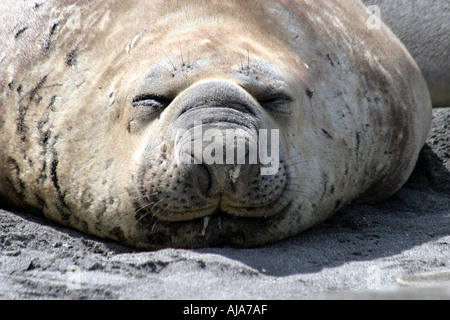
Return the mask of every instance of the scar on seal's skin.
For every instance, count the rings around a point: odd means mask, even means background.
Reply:
[[[326,54],[327,57],[330,62],[331,66],[335,66],[335,65],[330,55],[331,54]]]
[[[66,65],[71,67],[76,66],[78,57],[78,47],[76,47],[76,48],[69,52],[66,56]]]
[[[21,29],[15,34],[14,38],[17,40],[23,33],[29,29],[29,27],[25,27]]]
[[[57,29],[59,26],[59,22],[54,22],[49,31],[49,33],[46,41],[44,47],[44,51],[47,52],[51,51],[52,48],[53,50],[53,38],[55,34]]]
[[[329,132],[324,129],[321,129],[322,131],[327,137],[328,138],[332,140],[333,140],[333,138]]]

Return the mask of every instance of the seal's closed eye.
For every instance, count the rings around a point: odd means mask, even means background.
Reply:
[[[132,103],[133,107],[141,107],[152,108],[156,111],[161,110],[170,105],[171,101],[170,99],[152,94],[145,94],[143,95],[139,95],[134,98]]]
[[[264,108],[270,111],[270,112],[279,113],[290,113],[291,109],[291,104],[293,101],[290,97],[284,94],[277,94],[275,95],[265,96],[257,98],[258,103]]]

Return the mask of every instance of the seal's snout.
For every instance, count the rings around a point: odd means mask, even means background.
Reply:
[[[278,141],[270,140],[268,145],[267,133],[268,129],[264,123],[256,100],[237,84],[222,80],[211,80],[201,82],[189,88],[179,96],[171,107],[180,109],[175,121],[176,133],[174,151],[178,170],[185,170],[185,177],[190,177],[187,185],[206,203],[210,204],[211,212],[217,209],[236,216],[257,217],[276,214],[276,210],[264,210],[279,199],[287,180],[283,167],[280,171]],[[276,169],[270,174],[265,174],[264,167],[271,165]],[[265,134],[264,144],[261,143],[261,133]],[[271,149],[271,158],[267,156],[267,148]],[[262,149],[264,149],[264,161],[262,161]],[[268,159],[274,163],[269,163]]]
[[[283,209],[282,196],[287,184],[287,175],[284,167],[280,164],[278,136],[267,127],[260,105],[247,91],[233,82],[222,80],[209,80],[197,83],[183,91],[174,99],[169,108],[171,112],[164,116],[162,121],[171,121],[172,128],[164,138],[173,142],[159,153],[154,150],[149,153],[150,157],[144,161],[141,181],[148,181],[149,186],[144,186],[143,204],[138,204],[151,212],[142,216],[157,218],[166,221],[188,221],[212,215],[217,212],[225,213],[234,216],[255,218],[275,215]],[[145,202],[150,203],[147,207]]]
[[[285,188],[287,181],[286,173],[282,167],[272,175],[263,175],[261,170],[263,166],[258,159],[258,136],[256,132],[250,133],[242,129],[237,130],[237,135],[229,135],[233,130],[228,129],[220,130],[212,125],[208,129],[202,131],[194,126],[193,131],[198,130],[204,133],[202,141],[190,140],[191,144],[184,142],[177,143],[175,147],[179,153],[185,152],[182,160],[176,168],[183,171],[188,179],[180,182],[186,183],[187,189],[208,204],[209,212],[205,211],[203,215],[208,215],[218,210],[235,216],[246,217],[259,217],[275,215],[278,211],[273,206],[280,198]],[[213,139],[209,139],[211,132],[215,135]],[[226,138],[232,137],[231,143]],[[191,209],[196,209],[193,203]]]
[[[259,117],[259,113],[258,106],[255,99],[250,94],[237,84],[233,82],[224,80],[213,80],[202,81],[190,87],[180,94],[177,103],[180,107],[178,116],[183,117],[187,113],[197,110],[208,109],[212,112],[217,112],[218,109],[225,109],[232,110],[257,118]],[[229,121],[230,114],[224,118]],[[217,113],[216,116],[217,121]]]
[[[226,129],[220,126],[220,122],[217,126],[213,124],[206,126],[206,129],[201,125],[194,127],[192,131],[197,131],[202,134],[190,135],[188,130],[175,146],[176,152],[179,155],[177,160],[181,166],[185,165],[185,170],[189,170],[193,181],[198,184],[198,188],[204,197],[217,198],[242,193],[240,189],[240,180],[244,179],[246,180],[258,176],[261,172],[257,157],[257,140],[256,133],[238,127],[238,129]]]

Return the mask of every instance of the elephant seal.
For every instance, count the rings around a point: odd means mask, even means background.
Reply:
[[[413,169],[430,127],[431,107],[429,92],[419,69],[404,47],[386,26],[374,31],[367,28],[368,10],[359,0],[242,1],[71,1],[1,1],[0,114],[0,197],[4,204],[41,214],[59,223],[93,235],[143,249],[170,247],[236,246],[245,247],[261,245],[295,235],[321,222],[350,202],[375,203],[392,195],[404,184]],[[257,162],[250,162],[255,147]]]
[[[386,23],[405,45],[419,66],[427,82],[434,107],[450,107],[450,101],[450,2],[447,0],[394,0],[362,0],[368,7],[376,6],[372,14],[379,14],[382,20]]]

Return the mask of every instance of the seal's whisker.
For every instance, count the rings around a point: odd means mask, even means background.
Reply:
[[[159,193],[155,193],[155,194],[148,195],[144,195],[133,197],[129,197],[128,200],[134,200],[145,199],[149,197],[150,196],[158,194]]]
[[[151,211],[153,211],[154,208],[164,200],[162,199],[159,200],[159,201],[155,203],[156,204],[152,207]]]
[[[160,199],[158,202],[154,203],[155,202],[150,203],[144,207],[147,208],[151,205],[154,204],[152,208],[149,210],[142,216],[137,220],[134,226],[136,226],[141,220],[145,218],[150,214],[152,214],[152,217],[156,217],[155,216],[153,212],[154,212],[155,208],[159,203],[163,201],[163,199]],[[142,210],[142,209],[143,208],[139,209]]]
[[[303,187],[306,185],[302,184],[296,184],[290,183],[286,186],[290,187],[291,186],[296,186]]]
[[[146,204],[141,206],[139,209],[134,212],[134,215],[136,215],[141,211],[148,208],[149,206],[153,204],[153,202]],[[148,211],[144,214],[135,222],[134,227],[144,218],[148,216],[151,212],[152,211]]]
[[[304,192],[305,189],[303,189],[304,187],[304,185],[296,184],[288,184],[290,185],[286,185],[284,189],[286,191],[296,192],[300,192],[304,194],[305,190]]]
[[[163,210],[162,214],[165,214],[168,209],[171,205],[172,204],[168,204],[164,210]]]
[[[294,167],[299,165],[303,163],[302,161],[300,162],[294,163],[290,163],[286,165],[286,168]]]
[[[287,158],[283,159],[283,162],[287,162],[300,156],[302,155],[299,153],[298,153],[294,155],[289,157],[290,158]]]
[[[128,200],[132,200],[139,197],[146,198],[154,196],[159,194],[159,192],[154,192],[149,194],[143,193],[149,190],[144,189],[142,190],[130,190],[126,191],[126,194],[130,197],[127,197]]]
[[[288,179],[291,181],[294,180],[307,180],[307,178],[305,177],[292,177]]]
[[[309,193],[308,193],[303,190],[300,190],[296,189],[298,190],[290,189],[285,189],[285,191],[296,193],[296,194],[309,195]]]
[[[142,196],[136,197],[132,197],[128,199],[130,200],[145,199],[149,199],[151,197],[155,196],[159,194],[157,191],[156,193],[148,194],[149,195],[143,194]]]
[[[292,199],[283,194],[272,204],[274,210],[277,211],[281,210],[287,207],[291,201]],[[281,209],[278,209],[279,208]]]
[[[132,189],[128,189],[124,192],[131,193],[139,193],[155,191],[154,188],[148,188],[145,186],[138,186]]]
[[[250,70],[250,53],[248,45],[248,43],[246,47],[247,47],[247,66]]]
[[[158,222],[158,219],[155,219],[151,229],[151,232],[154,232],[154,229]]]
[[[128,189],[124,192],[131,193],[133,193],[144,192],[148,190],[143,188],[141,189],[135,188],[137,189]]]
[[[161,47],[161,50],[168,60],[172,67],[173,67],[174,71],[177,71],[177,69],[169,57],[163,49]]]
[[[154,232],[154,229],[158,223],[159,219],[158,219],[153,215],[154,220],[151,222],[154,222],[151,229],[151,232]],[[169,205],[171,204],[167,205],[163,212],[158,214],[163,215],[171,205]],[[156,211],[158,211],[158,208],[156,208]]]
[[[146,189],[138,189],[134,190],[131,190],[127,191],[128,194],[133,193],[141,193],[147,191]]]
[[[150,203],[145,203],[141,205],[137,208],[138,209],[134,211],[134,215],[138,214],[141,211],[147,208],[155,202],[148,202]]]
[[[141,172],[139,170],[127,169],[125,170],[129,173],[134,173],[138,174]]]
[[[160,183],[163,181],[159,180],[148,180],[144,177],[139,177],[141,178],[136,178],[137,181],[143,185],[140,186],[145,186],[141,183]]]
[[[181,41],[179,38],[179,46],[181,58],[181,63],[182,67],[186,65],[185,64],[183,54],[181,43]]]
[[[188,48],[188,58],[187,67],[191,67],[190,60],[190,51]]]

